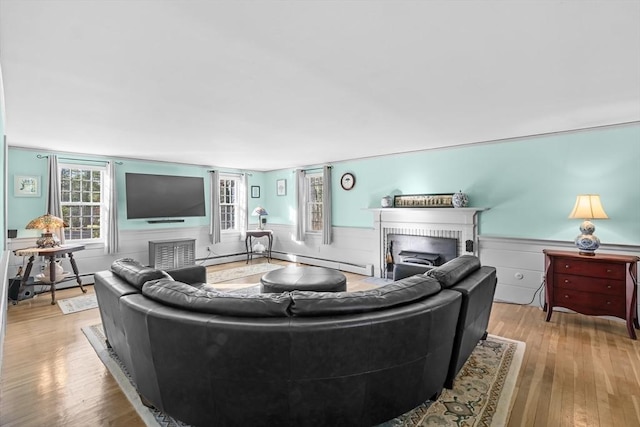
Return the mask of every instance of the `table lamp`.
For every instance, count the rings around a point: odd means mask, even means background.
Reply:
[[[62,219],[48,213],[32,220],[27,224],[26,229],[39,229],[44,230],[41,236],[36,242],[37,246],[40,248],[50,248],[60,246],[60,242],[57,236],[53,233],[56,229],[69,226]]]
[[[609,219],[604,210],[600,200],[600,196],[596,194],[584,194],[577,196],[575,205],[569,216],[572,219],[584,219],[583,223],[579,227],[581,234],[576,237],[574,241],[579,250],[579,254],[590,256],[595,255],[595,251],[600,245],[600,239],[593,234],[595,230],[595,225],[589,220],[594,219]]]
[[[263,223],[262,216],[268,215],[267,211],[262,207],[260,205],[253,210],[252,215],[254,216],[258,216],[258,224],[259,222],[258,228],[261,230],[265,229],[264,228],[264,224],[266,221],[266,217]]]

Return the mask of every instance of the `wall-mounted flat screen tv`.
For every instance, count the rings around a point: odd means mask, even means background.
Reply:
[[[125,173],[127,215],[127,219],[196,217],[205,216],[205,201],[204,178],[198,177],[163,175],[131,173]]]

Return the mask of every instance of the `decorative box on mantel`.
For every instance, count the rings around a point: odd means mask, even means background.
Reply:
[[[458,255],[469,254],[478,256],[478,243],[477,230],[479,213],[490,208],[465,207],[467,208],[377,208],[369,209],[374,215],[374,226],[378,240],[379,255],[373,270],[378,272],[380,278],[385,276],[385,259],[387,244],[387,234],[400,234],[435,237],[454,238],[458,240]]]

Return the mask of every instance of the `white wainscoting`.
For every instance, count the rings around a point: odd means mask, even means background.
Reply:
[[[520,304],[528,304],[541,307],[544,303],[544,290],[542,286],[544,278],[544,260],[543,249],[578,251],[573,242],[495,237],[479,235],[480,259],[482,264],[495,266],[497,270],[498,284],[494,300]],[[640,256],[640,246],[622,245],[609,245],[603,244],[597,252],[602,253],[613,253]]]
[[[480,235],[478,239],[478,254],[483,265],[491,265],[497,267],[498,283],[495,300],[537,306],[544,300],[541,288],[534,300],[534,294],[540,287],[543,281],[544,265],[543,249],[576,250],[572,242],[497,237]],[[273,253],[274,258],[303,262],[313,265],[326,266],[365,275],[379,274],[375,268],[380,259],[379,233],[375,228],[333,227],[333,244],[321,245],[321,235],[309,235],[305,242],[296,242],[293,238],[294,229],[292,225],[269,224],[268,228],[274,232]],[[106,255],[102,245],[86,246],[85,250],[73,253],[85,284],[93,283],[92,273],[107,269],[116,258],[129,257],[148,265],[148,241],[153,240],[164,240],[184,238],[196,239],[196,262],[205,266],[246,259],[244,238],[238,233],[222,235],[222,243],[210,244],[207,226],[190,228],[167,228],[156,230],[125,230],[120,232],[120,252],[115,255]],[[20,265],[26,265],[27,259],[13,255],[13,250],[35,246],[36,238],[8,239],[7,276],[14,277]],[[598,252],[625,254],[640,256],[640,246],[604,244]],[[44,259],[37,257],[31,275],[39,274]],[[61,283],[59,287],[77,286],[74,281]],[[66,271],[69,263],[63,262]]]
[[[239,233],[223,233],[219,244],[209,243],[208,227],[190,227],[188,228],[164,228],[156,230],[124,230],[120,232],[119,239],[120,252],[114,255],[106,254],[102,244],[85,245],[85,250],[73,253],[84,284],[92,284],[94,272],[108,269],[114,260],[126,257],[135,259],[144,264],[149,264],[149,240],[196,239],[196,263],[204,265],[213,265],[246,259],[244,237]],[[326,266],[365,275],[372,275],[372,261],[377,255],[374,230],[365,228],[334,228],[332,245],[321,245],[321,235],[309,235],[305,242],[294,242],[293,237],[293,226],[270,224],[268,228],[274,231],[273,253],[274,257],[286,260],[297,260],[311,265]],[[8,239],[8,275],[14,277],[20,266],[26,267],[29,258],[15,256],[12,251],[36,246],[37,237]],[[44,257],[36,257],[31,274],[33,276],[39,273],[44,266]],[[77,286],[75,281],[61,282],[56,288]],[[70,270],[68,263],[63,261],[64,270]]]
[[[373,275],[373,262],[378,255],[375,230],[370,228],[333,227],[333,241],[331,245],[322,245],[322,239],[320,234],[308,234],[304,242],[296,242],[294,238],[294,226],[271,224],[268,228],[274,232],[273,257],[280,259],[306,263],[312,265],[323,266],[365,275]]]

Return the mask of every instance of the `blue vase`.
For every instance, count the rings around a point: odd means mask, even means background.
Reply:
[[[460,190],[459,192],[453,194],[452,203],[455,208],[459,208],[466,207],[468,204],[468,196]]]

